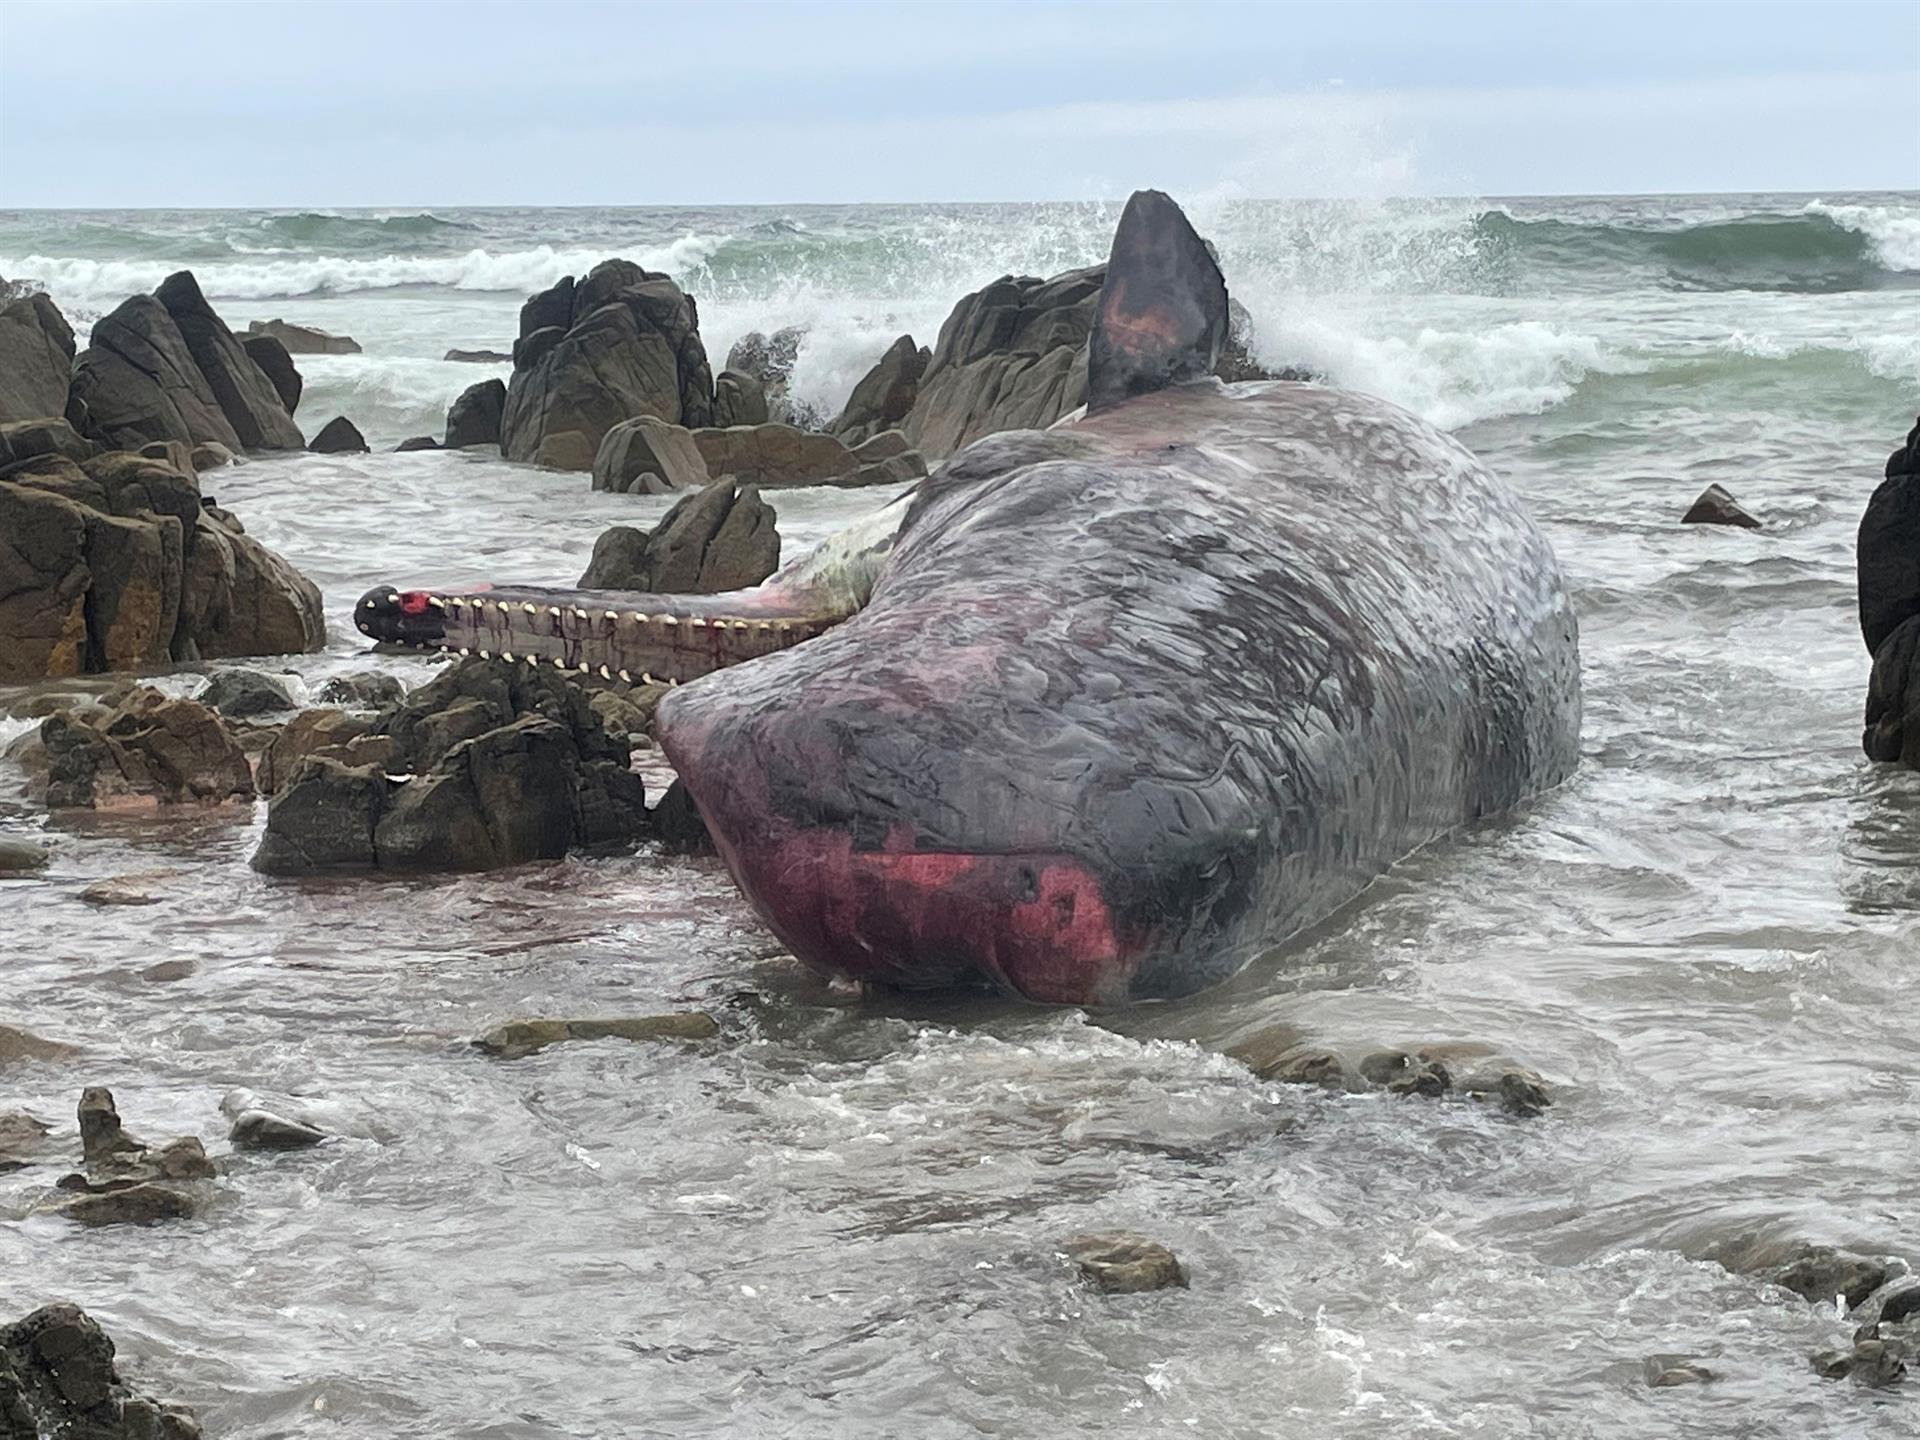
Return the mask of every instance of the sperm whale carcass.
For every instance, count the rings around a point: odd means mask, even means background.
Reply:
[[[1576,624],[1552,549],[1519,499],[1451,438],[1382,400],[1289,381],[1223,385],[1209,377],[1228,326],[1226,289],[1215,260],[1171,199],[1151,190],[1134,195],[1118,226],[1090,347],[1088,411],[1052,430],[996,434],[958,453],[898,502],[755,590],[700,598],[513,589],[444,597],[380,588],[361,601],[361,628],[376,638],[490,653],[589,673],[687,680],[660,704],[656,731],[744,893],[794,955],[822,972],[911,987],[987,982],[1039,1002],[1099,1004],[1182,996],[1210,986],[1334,911],[1412,849],[1558,783],[1576,766],[1580,709]]]

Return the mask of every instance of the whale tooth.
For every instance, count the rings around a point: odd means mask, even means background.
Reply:
[[[473,652],[467,647],[461,646],[458,653],[463,657],[469,656]]]
[[[708,625],[708,621],[703,617],[696,616],[688,618],[684,623],[690,627],[697,628],[704,628]]]
[[[584,620],[589,618],[587,611],[582,608],[574,607],[571,614],[576,618]]]
[[[630,672],[625,669],[621,669],[618,673],[622,682],[631,683],[632,678]]]
[[[363,608],[371,610],[377,608],[377,601],[372,598],[367,598],[363,603]]]
[[[529,602],[523,602],[522,607],[523,612],[529,615],[533,615],[537,613],[537,607]]]
[[[444,610],[446,607],[445,601],[440,597],[429,595],[426,602],[429,607]]]
[[[561,608],[557,606],[551,606],[549,609],[549,615],[554,618],[559,618],[563,615]]]
[[[586,674],[591,672],[591,666],[587,661],[578,662],[577,668],[579,673]]]
[[[491,657],[490,652],[484,648],[478,651],[479,657],[483,659],[490,659]]]
[[[602,664],[598,669],[599,676],[604,679],[611,679],[612,677],[610,669],[606,664]]]
[[[643,672],[641,676],[641,683],[644,685],[650,685],[654,683],[654,678],[650,672]]]
[[[630,623],[639,624],[643,625],[649,622],[650,617],[642,612],[628,612],[627,618]]]
[[[568,668],[565,660],[560,657],[555,657],[552,662],[555,669],[564,671]]]

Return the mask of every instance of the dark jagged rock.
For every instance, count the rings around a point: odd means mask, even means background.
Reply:
[[[51,420],[65,415],[75,345],[73,333],[53,301],[41,293],[0,304],[0,424]]]
[[[1907,725],[1920,655],[1920,424],[1916,424],[1905,443],[1888,458],[1885,478],[1870,497],[1857,534],[1857,592],[1861,634],[1873,661],[1865,712],[1862,746],[1870,760],[1920,766],[1920,728]]]
[[[324,611],[318,588],[284,559],[244,533],[237,524],[203,509],[196,522],[196,541],[188,560],[182,604],[183,622],[192,641],[192,655],[177,653],[182,658],[216,659],[318,651],[325,643]]]
[[[442,359],[449,362],[476,363],[502,363],[511,362],[511,354],[488,349],[468,350],[455,348],[446,352]]]
[[[690,794],[683,782],[676,778],[653,810],[654,835],[670,850],[690,854],[712,854],[714,849],[711,835]]]
[[[475,445],[500,446],[501,420],[507,392],[505,384],[496,378],[470,386],[454,401],[447,415],[444,445],[448,450]]]
[[[258,670],[236,668],[217,671],[196,699],[229,719],[242,719],[289,711],[296,708],[296,703],[285,683]]]
[[[618,526],[599,537],[589,566],[578,583],[584,588],[646,591],[660,593],[716,593],[758,585],[778,568],[780,547],[775,514],[753,487],[742,487],[729,478],[693,492],[677,503],[650,533]]]
[[[850,447],[858,446],[878,434],[898,427],[910,412],[917,396],[920,380],[931,358],[930,351],[917,347],[911,335],[901,335],[882,358],[855,387],[840,415],[827,428]]]
[[[99,446],[78,434],[65,418],[44,418],[0,423],[0,478],[18,464],[48,456],[56,456],[77,462],[92,458],[99,453]]]
[[[608,731],[583,690],[548,670],[475,658],[461,662],[380,715],[368,738],[385,737],[393,749],[379,765],[351,766],[320,756],[306,758],[270,804],[266,836],[252,863],[268,873],[294,874],[323,869],[475,870],[561,856],[571,847],[637,839],[647,826],[644,785],[631,770],[629,741]]]
[[[607,431],[624,420],[645,414],[688,426],[708,425],[712,417],[713,379],[699,335],[695,304],[671,280],[621,260],[605,261],[576,285],[570,278],[527,303],[501,421],[501,448],[507,459],[587,471]],[[557,338],[538,338],[560,327],[560,309],[567,310],[564,332]]]
[[[243,348],[266,376],[290,416],[295,412],[303,390],[303,381],[285,345],[275,335],[251,334],[240,338]]]
[[[350,337],[338,335],[276,318],[268,321],[251,321],[246,329],[249,336],[267,336],[279,342],[289,354],[321,354],[340,355],[361,353],[362,347]]]
[[[362,671],[329,679],[320,688],[315,698],[318,704],[365,708],[379,708],[397,703],[404,697],[405,687],[396,676],[380,671]]]
[[[133,449],[155,440],[215,441],[237,452],[245,447],[196,362],[172,315],[155,297],[133,296],[95,324],[89,346],[75,359],[71,393],[84,407],[88,422],[82,432],[112,449]]]
[[[307,447],[310,452],[320,454],[368,453],[369,448],[364,438],[353,423],[344,416],[336,416],[321,429]]]
[[[1762,523],[1746,511],[1723,486],[1715,483],[1706,488],[1682,517],[1681,524],[1708,524],[1747,528],[1762,528]]]
[[[432,436],[416,436],[404,439],[395,448],[395,453],[407,453],[421,451],[434,451],[442,448],[440,441]]]
[[[247,757],[229,728],[214,711],[197,702],[141,687],[104,715],[88,716],[67,709],[43,719],[40,732],[49,763],[44,799],[49,808],[97,808],[129,803],[200,804],[252,799],[255,792]]]
[[[59,1188],[66,1196],[58,1208],[66,1217],[84,1225],[132,1224],[146,1225],[197,1214],[207,1195],[195,1182],[211,1179],[218,1173],[197,1136],[180,1137],[155,1147],[125,1132],[111,1092],[104,1087],[89,1087],[82,1094],[77,1110],[85,1169],[61,1178]]]
[[[712,424],[717,427],[764,424],[771,418],[767,397],[761,382],[753,376],[740,371],[724,370],[716,378]]]
[[[592,489],[617,493],[656,494],[703,488],[712,478],[692,431],[651,416],[643,416],[617,424],[607,432],[596,453],[592,467]]]
[[[120,1376],[113,1342],[86,1312],[67,1301],[44,1306],[0,1329],[0,1435],[9,1440],[197,1440],[202,1432],[192,1412],[178,1403],[155,1400],[134,1390]]]
[[[243,449],[298,450],[305,444],[271,381],[208,304],[190,270],[169,276],[155,291],[155,298],[167,309]],[[193,436],[197,439],[225,439],[220,436]]]
[[[304,760],[320,755],[349,767],[385,765],[392,757],[395,746],[389,737],[369,736],[372,720],[337,709],[319,708],[300,712],[282,729],[261,755],[254,779],[260,794],[272,797],[298,772]]]

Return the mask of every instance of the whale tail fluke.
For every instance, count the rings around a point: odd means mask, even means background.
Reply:
[[[1095,413],[1135,396],[1211,374],[1230,330],[1226,284],[1215,258],[1176,203],[1162,191],[1142,190],[1130,196],[1115,234],[1090,342],[1088,410]]]

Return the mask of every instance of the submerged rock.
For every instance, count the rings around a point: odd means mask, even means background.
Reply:
[[[1717,483],[1708,486],[1682,517],[1681,524],[1712,524],[1748,528],[1762,528],[1762,523],[1740,506],[1729,491]]]
[[[509,363],[512,358],[511,354],[488,349],[467,350],[455,348],[447,351],[443,357],[443,361],[469,363]]]
[[[179,871],[170,869],[157,869],[112,876],[86,886],[78,896],[82,902],[99,906],[118,906],[135,907],[159,904],[166,898],[169,887],[166,882],[178,877]]]
[[[230,1139],[237,1148],[257,1150],[285,1150],[307,1148],[321,1143],[328,1138],[325,1132],[301,1121],[278,1115],[265,1109],[249,1108],[241,1111],[234,1117],[230,1131]]]
[[[1681,1355],[1656,1355],[1647,1357],[1643,1366],[1649,1388],[1669,1388],[1709,1382],[1717,1378],[1716,1373],[1694,1357]]]
[[[253,336],[268,336],[282,344],[290,354],[332,354],[337,355],[362,353],[362,347],[351,337],[333,334],[313,327],[303,326],[277,318],[267,321],[251,321],[246,332]]]
[[[52,1061],[70,1058],[81,1053],[79,1047],[60,1041],[49,1039],[13,1025],[0,1023],[0,1066],[25,1060],[39,1060]]]
[[[216,671],[205,688],[197,696],[198,701],[230,719],[239,719],[289,711],[296,708],[296,701],[282,680],[257,670],[236,668]]]
[[[125,1132],[111,1092],[102,1086],[84,1090],[77,1110],[86,1170],[65,1176],[58,1184],[64,1195],[59,1212],[78,1223],[93,1226],[113,1224],[146,1225],[196,1214],[207,1198],[204,1190],[192,1182],[212,1179],[217,1172],[197,1136],[178,1137],[155,1148]]]
[[[307,447],[311,453],[324,454],[369,453],[369,448],[364,438],[354,424],[344,416],[336,416],[322,427]]]
[[[454,401],[447,414],[444,443],[446,449],[455,449],[478,445],[497,447],[501,444],[501,420],[505,404],[506,386],[500,379],[490,379],[469,387]]]
[[[440,441],[434,437],[425,435],[405,438],[394,448],[394,453],[410,453],[424,451],[436,451],[442,448]]]
[[[404,698],[407,689],[396,676],[380,671],[359,671],[347,675],[331,677],[321,686],[315,697],[318,704],[354,708],[377,708],[397,703]]]
[[[1248,1066],[1259,1078],[1354,1092],[1378,1089],[1396,1095],[1435,1098],[1450,1095],[1497,1103],[1507,1112],[1524,1118],[1540,1115],[1553,1103],[1545,1083],[1536,1073],[1498,1054],[1493,1047],[1477,1042],[1440,1042],[1401,1048],[1371,1049],[1354,1054],[1309,1041],[1294,1027],[1282,1025],[1261,1030],[1235,1043],[1224,1053]]]
[[[1167,1246],[1130,1232],[1101,1232],[1073,1235],[1059,1242],[1059,1250],[1076,1265],[1082,1275],[1104,1293],[1117,1294],[1138,1293],[1172,1287],[1187,1288],[1189,1278],[1183,1265]]]
[[[45,869],[49,862],[49,853],[45,846],[35,841],[0,836],[0,876],[32,873]]]
[[[116,1366],[114,1344],[97,1323],[76,1305],[61,1301],[41,1308],[21,1319],[0,1327],[0,1435],[9,1440],[197,1440],[202,1432],[192,1412],[184,1406],[143,1396],[125,1383]]]
[[[52,1126],[23,1110],[0,1110],[0,1173],[27,1167],[43,1158],[47,1147],[45,1142]]]
[[[561,1042],[615,1038],[633,1041],[710,1039],[720,1034],[719,1022],[705,1012],[681,1012],[637,1017],[604,1017],[569,1019],[520,1019],[500,1024],[476,1039],[472,1044],[488,1054],[507,1059],[520,1058]]]

